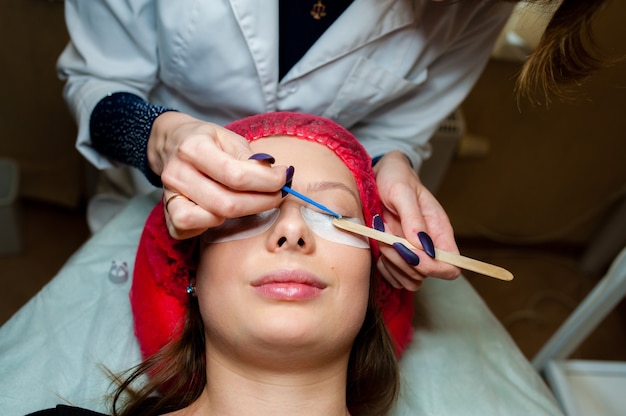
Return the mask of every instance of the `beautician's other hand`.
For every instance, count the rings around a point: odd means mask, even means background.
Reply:
[[[374,167],[378,189],[383,205],[383,214],[385,221],[385,231],[405,238],[416,247],[422,247],[417,232],[426,232],[433,240],[435,247],[448,251],[459,253],[455,240],[453,230],[447,215],[440,204],[421,182],[405,156],[400,152],[394,151],[384,155]],[[395,287],[414,291],[420,288],[423,280],[428,276],[452,280],[460,275],[460,270],[453,266],[434,260],[421,250],[412,250],[419,258],[419,265],[412,266],[391,246],[380,244],[382,254],[377,265],[383,276]]]
[[[164,201],[169,201],[166,207],[166,218],[170,235],[175,238],[182,239],[199,235],[207,229],[221,224],[225,219],[249,215],[276,207],[282,199],[280,189],[287,182],[287,166],[270,166],[269,161],[257,161],[248,159],[253,154],[246,139],[218,125],[202,121],[185,114],[176,112],[166,112],[157,117],[153,125],[148,143],[148,160],[151,168],[163,181]],[[179,194],[184,196],[171,198]]]

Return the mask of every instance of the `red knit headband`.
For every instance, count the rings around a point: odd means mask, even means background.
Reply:
[[[196,260],[192,258],[196,239],[176,240],[170,237],[166,226],[163,205],[160,201],[148,216],[138,247],[130,296],[135,325],[135,331],[144,358],[151,356],[166,344],[180,335],[186,315],[188,300],[187,287],[190,275],[195,273]],[[289,112],[277,112],[253,116],[228,124],[227,128],[251,141],[274,135],[286,135],[317,142],[326,146],[340,158],[353,174],[362,200],[364,218],[367,224],[371,224],[373,215],[381,212],[381,203],[378,194],[370,157],[362,146],[347,130],[330,120],[321,117]],[[376,271],[374,278],[378,280],[376,298],[388,330],[394,341],[398,357],[411,339],[413,331],[411,324],[413,313],[412,293],[405,290],[394,289]],[[371,240],[374,265],[380,253],[377,242]]]

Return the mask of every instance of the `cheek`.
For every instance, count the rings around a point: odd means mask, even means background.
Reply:
[[[218,282],[212,282],[218,280],[218,276],[222,275],[222,271],[228,266],[224,260],[224,259],[231,258],[232,253],[227,244],[217,244],[205,246],[202,249],[198,266],[196,278],[196,285],[198,290],[209,285],[218,284]]]
[[[329,256],[333,255],[333,268],[340,286],[340,294],[343,304],[348,308],[357,309],[364,312],[368,302],[371,268],[371,255],[369,250],[357,249],[346,249],[342,250],[336,249]]]
[[[363,259],[362,255],[353,256],[354,261],[344,261],[343,270],[341,278],[342,287],[340,292],[341,294],[339,301],[341,309],[337,315],[343,318],[337,321],[343,321],[340,332],[344,333],[352,343],[363,325],[367,309],[369,297],[371,267],[371,258],[368,250],[366,259]]]
[[[371,264],[371,253],[370,249],[358,248],[348,246],[334,243],[325,245],[323,258],[332,261],[333,269],[342,270],[345,274],[354,276],[351,279],[357,279],[364,276],[369,276]]]
[[[204,247],[201,254],[196,276],[196,294],[205,325],[209,322],[205,319],[210,316],[212,320],[218,319],[222,313],[228,313],[226,309],[233,304],[233,298],[239,296],[236,292],[236,286],[234,283],[234,277],[240,274],[240,262],[236,261],[237,257],[237,252],[228,244],[215,244]]]

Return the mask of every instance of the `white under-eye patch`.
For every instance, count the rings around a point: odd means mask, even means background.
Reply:
[[[315,211],[306,207],[302,206],[301,211],[304,220],[312,231],[317,235],[322,238],[329,241],[358,248],[370,249],[369,241],[365,237],[348,232],[335,227],[332,223],[333,216],[328,214]],[[349,221],[361,224],[360,220],[355,218],[342,217]]]
[[[261,234],[269,229],[279,216],[280,210],[277,208],[269,210],[256,214],[237,218],[227,219],[224,223],[217,227],[208,230],[203,236],[204,243],[219,243],[250,238]]]
[[[237,218],[229,219],[219,226],[208,230],[203,234],[203,242],[210,244],[214,244],[245,239],[259,235],[270,229],[280,215],[280,209],[276,208],[256,214]],[[318,212],[303,206],[300,209],[303,219],[310,229],[318,236],[326,240],[337,243],[358,248],[370,249],[369,241],[364,237],[347,232],[335,227],[332,223],[332,216],[324,213]],[[346,220],[358,223],[362,223],[357,219],[344,217]]]

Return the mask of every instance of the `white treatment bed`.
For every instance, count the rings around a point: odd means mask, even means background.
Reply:
[[[61,404],[70,404],[110,414],[104,398],[111,390],[110,380],[104,368],[114,372],[124,370],[139,362],[140,356],[134,333],[128,295],[136,247],[146,217],[158,195],[138,196],[116,217],[81,247],[50,282],[0,329],[0,414],[10,416],[17,416]],[[416,296],[415,337],[401,359],[402,393],[393,415],[469,415],[538,416],[562,414],[549,390],[506,332],[467,281],[462,277],[452,282],[429,278]],[[127,265],[128,279],[124,280],[122,272],[109,274],[114,261],[117,266]]]

